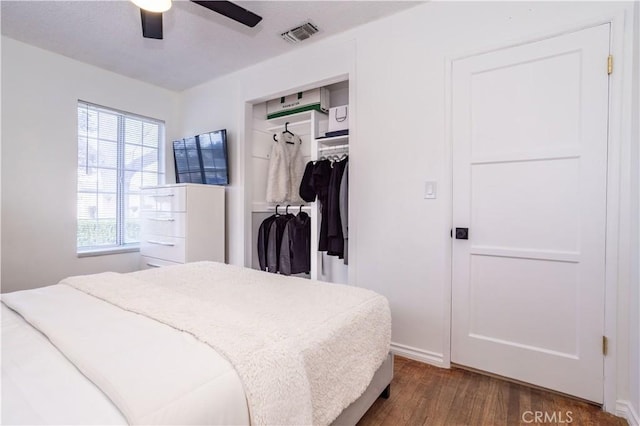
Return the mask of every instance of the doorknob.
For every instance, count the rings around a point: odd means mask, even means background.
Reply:
[[[468,240],[468,228],[456,228],[455,231],[455,238],[458,239],[464,240]]]

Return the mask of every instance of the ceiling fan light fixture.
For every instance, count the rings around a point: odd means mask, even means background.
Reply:
[[[171,8],[172,2],[171,0],[131,0],[135,5],[144,10],[151,12],[160,13],[165,12]]]

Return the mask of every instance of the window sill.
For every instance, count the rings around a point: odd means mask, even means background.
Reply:
[[[106,255],[118,254],[134,252],[139,252],[140,250],[139,245],[123,247],[104,248],[91,250],[84,250],[77,253],[78,258],[99,256]]]

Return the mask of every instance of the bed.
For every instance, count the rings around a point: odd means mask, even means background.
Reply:
[[[108,273],[68,278],[53,286],[2,295],[2,424],[22,424],[355,424],[379,395],[388,395],[393,363],[389,353],[391,325],[388,301],[370,290],[277,275],[214,262],[199,262],[125,274]]]

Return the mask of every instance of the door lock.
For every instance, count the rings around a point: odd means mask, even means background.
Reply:
[[[464,240],[468,240],[468,228],[455,228],[455,238],[458,239]]]

